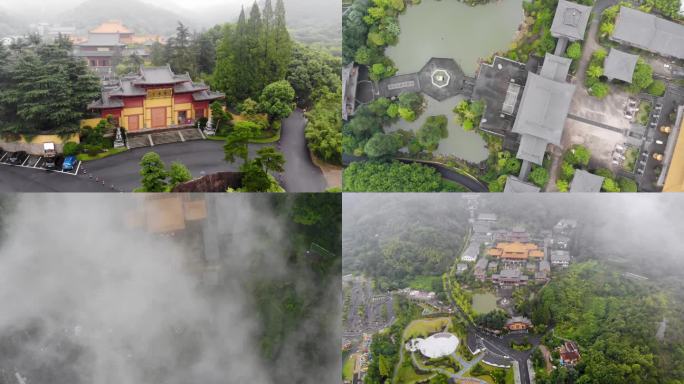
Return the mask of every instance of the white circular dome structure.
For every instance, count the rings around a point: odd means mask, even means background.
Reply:
[[[455,352],[459,344],[459,340],[455,335],[445,332],[441,332],[424,339],[419,342],[418,348],[423,355],[429,358],[438,358],[450,355]]]

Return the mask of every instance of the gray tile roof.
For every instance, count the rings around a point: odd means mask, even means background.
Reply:
[[[584,192],[593,193],[600,192],[604,179],[604,177],[592,174],[586,171],[582,170],[576,170],[573,178],[571,186],[569,192]]]
[[[611,39],[631,45],[635,47],[666,56],[684,59],[684,26],[634,9],[622,6],[616,20],[615,28],[613,33]]]
[[[604,75],[611,79],[618,79],[626,82],[631,83],[635,67],[639,56],[623,52],[612,47],[604,63]]]
[[[559,146],[565,122],[570,106],[571,100],[575,90],[575,85],[556,81],[533,73],[529,73],[517,116],[512,131],[516,133],[532,135]]]
[[[540,192],[540,188],[530,183],[526,183],[513,176],[508,176],[504,190],[505,193],[535,193]]]
[[[187,73],[178,75],[174,74],[169,65],[161,67],[141,67],[141,77],[134,82],[137,85],[152,85],[175,84],[192,81]]]
[[[591,7],[570,2],[563,0],[559,0],[551,28],[551,34],[555,37],[567,37],[570,41],[583,40],[584,35],[591,11]]]
[[[524,134],[523,133],[516,157],[519,159],[528,161],[535,164],[542,165],[544,156],[548,143],[547,141],[532,135]]]
[[[124,46],[125,44],[120,43],[119,34],[89,34],[87,41],[82,43],[78,44],[78,46],[83,47],[105,47]]]
[[[560,82],[565,82],[569,71],[572,60],[568,58],[558,56],[548,53],[546,53],[543,64],[540,74],[543,77]]]

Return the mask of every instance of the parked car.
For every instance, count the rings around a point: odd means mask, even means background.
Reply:
[[[22,151],[17,151],[19,152],[14,152],[9,155],[8,160],[9,163],[15,165],[19,165],[25,160],[27,155],[26,152]]]
[[[73,171],[77,163],[77,159],[76,156],[67,156],[64,160],[63,164],[62,165],[62,170],[65,171]]]

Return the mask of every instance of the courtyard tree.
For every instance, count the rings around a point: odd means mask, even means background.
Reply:
[[[436,116],[432,116],[428,117],[424,124],[419,128],[416,134],[416,137],[420,145],[429,152],[436,150],[441,140],[448,137],[448,132],[447,128],[448,120],[445,115],[440,115]]]
[[[592,85],[590,89],[590,93],[595,97],[599,99],[603,99],[604,98],[610,93],[610,89],[608,85],[604,83],[600,82],[597,82]]]
[[[559,180],[556,182],[556,186],[559,192],[568,192],[569,190],[569,182],[565,180]]]
[[[277,121],[286,118],[292,113],[294,105],[295,91],[287,80],[281,80],[276,82],[272,83],[265,87],[261,95],[259,102],[260,109],[264,112],[268,114],[270,122]]]
[[[567,47],[566,52],[567,57],[574,60],[578,60],[581,57],[582,53],[582,48],[580,43],[576,41],[572,43]]]
[[[545,187],[548,182],[549,178],[548,172],[545,168],[541,167],[536,167],[530,174],[529,176],[532,183],[541,188]]]
[[[635,181],[629,178],[625,177],[620,177],[618,180],[618,184],[621,192],[636,192],[639,190]]]
[[[647,92],[655,96],[663,96],[666,90],[666,84],[661,80],[654,80],[649,87],[648,86]]]
[[[565,160],[574,166],[582,168],[588,166],[591,156],[590,150],[584,146],[577,144],[571,147],[565,154]]]
[[[639,58],[636,65],[633,75],[632,80],[632,84],[628,87],[633,93],[637,93],[644,89],[646,89],[654,82],[653,77],[653,69],[641,58]]]
[[[140,173],[142,177],[142,187],[136,191],[143,192],[165,192],[168,185],[167,181],[168,174],[166,170],[165,165],[158,154],[154,152],[147,152],[142,158],[140,164],[141,168]]]

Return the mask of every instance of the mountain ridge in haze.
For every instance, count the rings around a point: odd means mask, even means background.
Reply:
[[[53,22],[65,25],[73,25],[80,29],[90,29],[108,20],[121,20],[129,28],[138,33],[169,35],[173,34],[179,21],[193,28],[194,22],[185,16],[177,14],[169,10],[137,0],[118,0],[114,2],[102,2],[98,0],[87,0],[75,7],[58,14]]]

